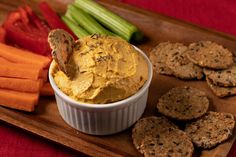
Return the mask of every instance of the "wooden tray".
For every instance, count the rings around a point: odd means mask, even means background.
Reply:
[[[34,113],[27,113],[0,107],[0,120],[4,121],[35,134],[65,146],[92,156],[141,156],[135,149],[132,143],[131,134],[131,128],[121,133],[109,136],[92,136],[81,133],[68,126],[61,118],[57,109],[55,99],[52,97],[41,97],[38,107]],[[222,44],[231,50],[236,52],[236,37],[198,27],[164,16],[152,13],[110,0],[110,1],[101,0],[98,2],[137,25],[144,33],[147,38],[146,42],[137,46],[149,54],[150,49],[154,47],[157,43],[165,41],[189,43],[200,40],[211,40]],[[150,92],[147,107],[143,116],[153,115],[157,114],[155,108],[158,98],[172,87],[183,85],[190,85],[206,91],[211,101],[211,110],[226,112],[236,114],[236,96],[224,99],[220,99],[213,95],[204,81],[182,81],[172,77],[158,75],[154,75],[152,83],[150,88]],[[231,139],[212,150],[200,153],[196,153],[196,156],[209,156],[213,157],[215,156],[226,157],[233,143],[235,137],[235,133]],[[11,1],[7,0],[1,0],[0,7],[0,19],[5,15],[6,11],[14,9],[20,2],[16,0]],[[59,0],[54,0],[49,2],[54,5],[58,12],[63,12],[65,9],[65,5]],[[28,1],[33,8],[36,8],[35,1]]]

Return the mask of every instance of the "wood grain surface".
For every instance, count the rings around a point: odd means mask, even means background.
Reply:
[[[4,121],[27,131],[68,147],[92,156],[142,156],[135,149],[132,143],[131,134],[131,128],[118,134],[107,136],[93,136],[84,134],[77,131],[66,124],[60,116],[56,104],[54,97],[41,97],[39,104],[35,112],[31,113],[22,112],[0,107],[0,120]],[[144,32],[146,38],[145,42],[137,46],[143,50],[148,54],[153,47],[160,42],[168,41],[175,42],[182,42],[187,44],[199,40],[212,40],[225,46],[235,53],[236,49],[236,37],[213,31],[186,23],[164,16],[139,9],[111,0],[107,1],[103,0],[99,0],[100,3],[136,25]],[[208,94],[211,104],[210,109],[213,110],[223,112],[228,112],[236,114],[236,96],[223,99],[216,98],[207,86],[205,81],[184,81],[171,77],[163,76],[154,74],[154,75],[150,89],[147,107],[143,116],[157,115],[157,112],[155,108],[158,98],[170,89],[177,86],[188,85],[196,87],[203,90]],[[196,151],[195,156],[208,157],[226,157],[235,138],[235,132],[234,135],[231,139],[212,150],[200,152],[200,150]],[[19,6],[21,1],[15,0],[1,0],[0,5],[0,21],[3,20],[7,12],[14,9]],[[56,9],[58,13],[63,13],[66,8],[66,4],[71,2],[71,0],[55,0],[47,1]],[[25,0],[38,12],[37,4],[40,0]]]

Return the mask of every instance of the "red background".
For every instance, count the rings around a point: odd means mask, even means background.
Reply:
[[[169,16],[193,23],[201,26],[220,31],[233,35],[236,35],[236,0],[120,0],[120,1],[155,12],[157,12]],[[33,157],[62,157],[83,156],[83,155],[53,143],[46,140],[33,135],[31,135],[26,132],[11,126],[5,123],[0,122],[0,157]],[[235,143],[227,157],[232,157],[236,156],[236,145]]]

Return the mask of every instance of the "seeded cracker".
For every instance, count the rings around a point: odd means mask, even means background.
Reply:
[[[201,147],[207,149],[209,149],[221,143],[229,138],[232,134],[233,130],[235,126],[235,120],[233,115],[229,113],[223,113],[211,112],[211,111],[207,113],[202,117],[195,121],[186,125],[185,131],[189,136],[192,140],[192,141],[197,147]]]
[[[190,44],[189,47],[189,51],[188,58],[194,63],[202,67],[210,68],[215,69],[225,69],[229,67],[233,64],[233,57],[231,52],[227,49],[222,46],[210,41],[198,41],[200,42]]]
[[[197,118],[201,116],[205,113],[207,112],[209,105],[209,101],[205,93],[195,88],[184,86],[186,87],[179,87],[173,88],[165,94],[160,98],[158,103],[157,106],[158,111],[166,116],[179,120],[189,120]]]
[[[140,146],[145,136],[153,136],[155,132],[164,132],[170,128],[177,128],[177,126],[176,126],[171,122],[164,117],[158,117],[153,116],[149,117],[143,118],[139,120],[138,121],[135,125],[132,131],[132,135],[133,143],[138,151],[142,153],[141,149],[140,151]]]
[[[168,67],[172,70],[175,76],[180,78],[183,79],[193,79],[198,78],[196,79],[201,79],[203,76],[202,68],[193,63],[188,59],[187,55],[189,51],[187,51],[187,46],[182,45],[180,48],[173,53],[170,53],[168,56],[167,61],[166,63]]]
[[[188,137],[186,133],[181,130],[172,128],[171,128],[164,132],[156,132],[154,137],[146,136],[143,140],[141,145],[141,149],[144,154],[145,157],[192,157],[192,156],[194,149],[193,145],[190,138]]]
[[[204,69],[204,73],[207,77],[208,78],[211,80],[214,85],[218,86],[229,87],[236,86],[236,66],[233,66],[229,68],[224,70],[220,70],[214,71],[215,70]]]
[[[206,78],[208,86],[209,86],[214,94],[219,97],[224,97],[229,96],[236,95],[236,87],[222,87],[214,85],[211,79],[207,78]]]
[[[176,43],[164,42],[165,43],[161,43],[154,48],[150,53],[150,59],[153,65],[154,71],[156,71],[158,74],[173,75],[173,71],[166,65],[167,57],[167,56],[175,51],[179,50],[179,49],[184,45],[180,43]]]

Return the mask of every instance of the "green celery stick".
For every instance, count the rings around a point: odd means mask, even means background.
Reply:
[[[61,19],[62,17],[63,22],[65,22],[65,23],[75,34],[78,38],[81,38],[89,35],[89,33],[85,30],[79,26],[77,25],[71,20],[66,16],[62,16]]]
[[[101,25],[91,16],[89,14],[78,8],[73,5],[69,5],[67,10],[74,20],[82,27],[88,32],[91,34],[96,34],[94,33],[102,34],[113,35],[113,33],[112,33],[107,30]]]
[[[115,33],[123,38],[128,41],[133,40],[137,42],[141,41],[143,36],[142,34],[138,29],[138,28],[124,19],[110,11],[104,7],[92,0],[75,0],[75,1],[74,5],[79,8],[88,13],[94,17],[102,24]]]
[[[65,15],[63,16],[65,16],[69,19],[74,23],[76,24],[77,23],[72,17],[69,11],[66,11]]]

